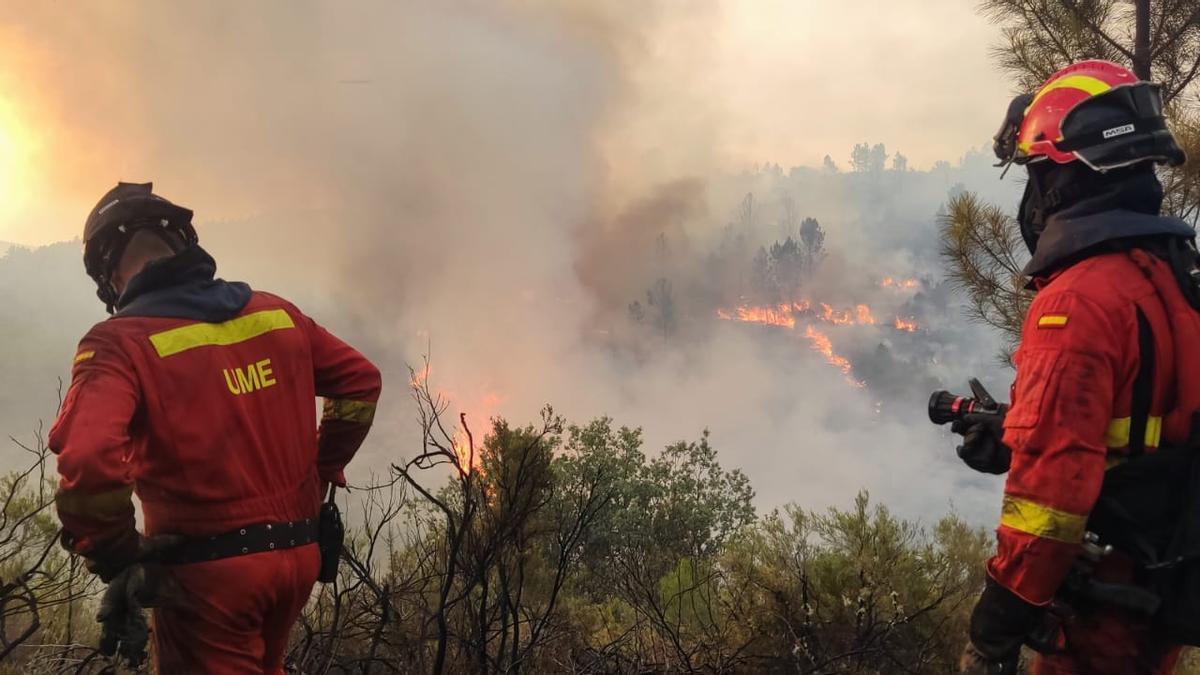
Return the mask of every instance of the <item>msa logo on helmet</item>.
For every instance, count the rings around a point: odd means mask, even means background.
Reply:
[[[1132,133],[1136,130],[1134,124],[1127,124],[1125,125],[1109,129],[1102,132],[1103,139],[1108,139]]]

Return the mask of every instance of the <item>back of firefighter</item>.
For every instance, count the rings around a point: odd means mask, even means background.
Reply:
[[[342,471],[367,435],[381,387],[379,372],[367,359],[280,297],[215,278],[215,262],[197,243],[189,211],[153,195],[150,185],[121,184],[103,198],[89,218],[85,239],[85,262],[113,316],[92,328],[79,344],[69,389],[49,439],[62,480],[57,500],[66,546],[86,557],[92,569],[111,584],[102,613],[102,647],[137,662],[139,608],[126,597],[155,608],[153,629],[157,669],[164,673],[280,673],[289,632],[310,594],[319,570],[317,515],[329,484],[344,484]],[[145,534],[136,531],[131,494],[141,500]],[[325,398],[324,414],[318,431],[315,398]]]
[[[1167,443],[1181,443],[1188,437],[1191,412],[1200,409],[1200,396],[1188,382],[1200,380],[1200,363],[1189,353],[1200,340],[1200,315],[1190,307],[1173,262],[1194,260],[1193,231],[1184,221],[1160,215],[1164,192],[1155,172],[1154,163],[1181,164],[1185,157],[1164,125],[1159,90],[1116,64],[1089,60],[1066,68],[1049,78],[1036,93],[1016,99],[996,140],[1001,160],[1026,164],[1029,176],[1018,219],[1032,258],[1025,270],[1036,293],[1023,323],[1010,409],[1000,430],[978,423],[967,433],[960,453],[973,467],[999,474],[1008,468],[995,556],[987,563],[988,583],[971,617],[970,642],[963,657],[962,672],[1015,673],[1020,648],[1045,624],[1047,610],[1080,558],[1081,545],[1108,468]],[[1096,602],[1078,603],[1055,638],[1051,653],[1036,657],[1033,673],[1170,673],[1181,651],[1144,615]],[[1137,583],[1133,560],[1116,551],[1101,562],[1094,574],[1099,581]]]

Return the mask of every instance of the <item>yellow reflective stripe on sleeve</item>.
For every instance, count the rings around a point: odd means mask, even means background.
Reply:
[[[323,420],[329,420],[351,422],[361,424],[370,424],[373,420],[376,408],[376,403],[367,401],[361,401],[338,399],[326,399],[323,408]]]
[[[295,324],[290,316],[283,308],[256,312],[221,323],[197,323],[154,334],[149,338],[159,356],[163,358],[203,346],[226,346],[243,342],[275,330],[295,328]]]
[[[1047,314],[1040,317],[1038,321],[1038,328],[1060,328],[1067,325],[1069,317],[1064,314]]]
[[[59,490],[55,497],[56,506],[61,513],[92,518],[98,520],[111,520],[125,517],[132,514],[133,508],[131,498],[133,490],[132,485],[107,492],[95,494],[80,494],[76,492]]]
[[[1121,448],[1129,445],[1130,439],[1131,417],[1115,418],[1110,421],[1105,434],[1105,443],[1108,448]],[[1161,439],[1162,418],[1158,416],[1150,416],[1147,420],[1146,430],[1144,439],[1146,447],[1157,448]]]
[[[1161,439],[1162,417],[1151,416],[1147,418],[1147,425],[1145,435],[1145,447],[1149,447],[1158,448]]]
[[[1085,531],[1087,520],[1086,516],[1069,513],[1039,504],[1033,501],[1006,495],[1003,500],[1000,525],[1042,538],[1051,539],[1072,544],[1081,542]]]
[[[90,359],[96,355],[94,350],[80,351],[75,357],[73,363],[77,364]]]

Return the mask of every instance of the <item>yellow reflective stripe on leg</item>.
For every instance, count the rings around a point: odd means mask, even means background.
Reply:
[[[1130,440],[1131,417],[1113,418],[1109,423],[1105,436],[1105,443],[1107,447],[1114,448],[1128,447]],[[1157,448],[1161,439],[1162,418],[1158,416],[1150,416],[1147,420],[1145,436],[1145,446],[1149,448]]]
[[[340,399],[325,399],[323,409],[323,420],[343,421],[361,424],[370,424],[373,420],[376,408],[376,403],[367,401],[360,401]]]
[[[151,335],[149,338],[159,356],[163,358],[195,348],[209,345],[226,346],[243,342],[275,330],[294,328],[294,323],[290,315],[283,309],[258,311],[221,323],[196,323]]]
[[[1058,510],[1030,500],[1006,495],[1003,501],[1000,525],[1039,537],[1073,544],[1081,542],[1086,528],[1087,517]]]

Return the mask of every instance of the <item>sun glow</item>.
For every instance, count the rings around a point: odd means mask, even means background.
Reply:
[[[7,34],[0,32],[0,128],[0,240],[25,240],[35,196],[42,184],[39,164],[43,157],[42,151],[45,137],[44,101],[38,96],[33,95],[36,91],[26,70],[31,67],[32,57],[18,40],[9,40]]]
[[[7,230],[8,219],[14,216],[28,189],[27,180],[27,173],[34,143],[32,134],[24,124],[13,100],[0,91],[0,234]]]

